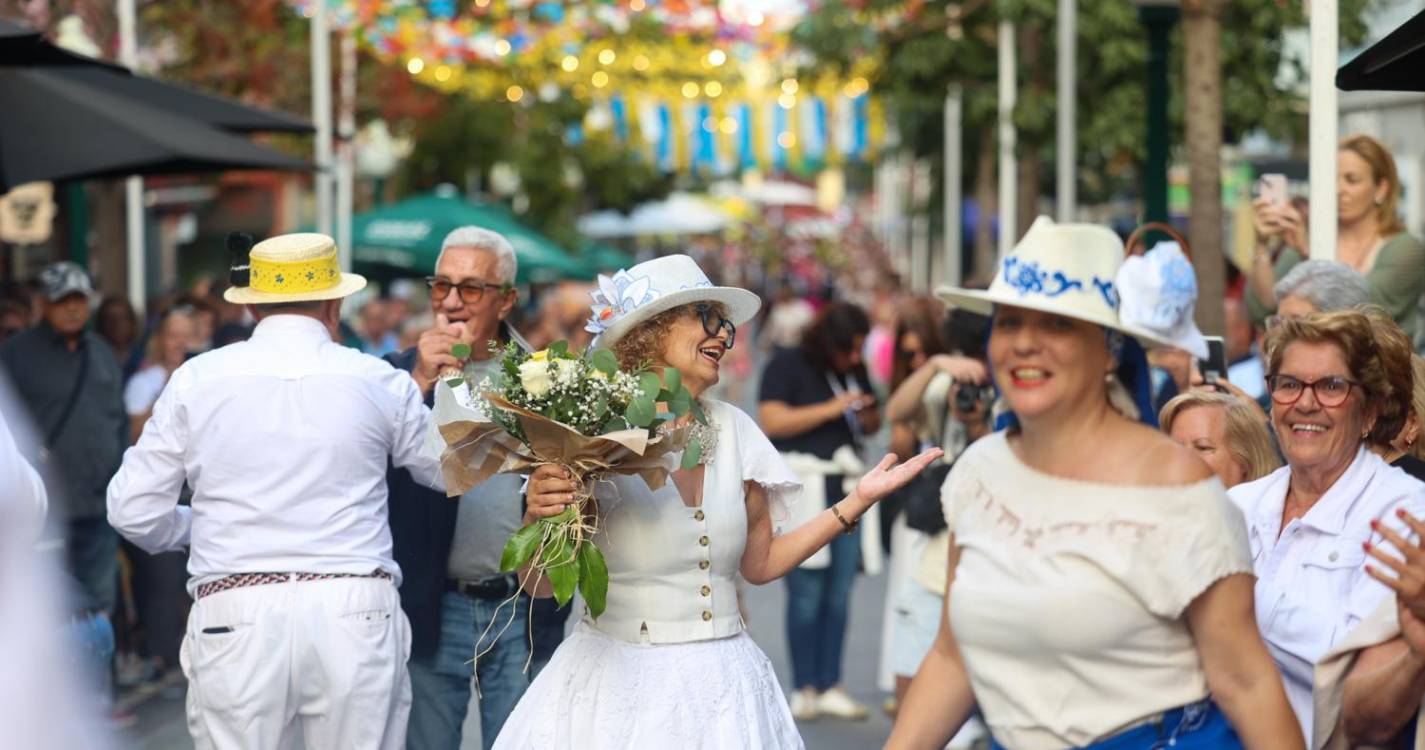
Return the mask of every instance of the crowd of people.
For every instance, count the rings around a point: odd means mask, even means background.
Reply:
[[[367,281],[337,268],[333,243],[320,235],[280,235],[253,248],[249,284],[199,286],[155,305],[142,323],[122,298],[98,299],[83,268],[60,262],[0,299],[0,360],[43,448],[27,458],[45,480],[51,521],[40,534],[64,552],[72,643],[82,644],[95,682],[127,685],[183,670],[190,730],[199,747],[278,747],[300,735],[310,747],[459,748],[468,710],[478,710],[483,747],[801,747],[796,721],[865,719],[871,712],[843,676],[851,595],[858,574],[888,572],[878,682],[895,725],[886,747],[1107,748],[1337,748],[1417,742],[1425,686],[1425,361],[1420,355],[1425,247],[1398,223],[1399,181],[1388,152],[1370,137],[1352,136],[1340,148],[1338,261],[1305,260],[1304,206],[1263,199],[1254,205],[1259,249],[1223,300],[1198,300],[1188,250],[1166,242],[1125,260],[1123,241],[1103,227],[1038,220],[986,281],[920,298],[899,292],[887,270],[870,262],[816,284],[778,283],[704,253],[662,255],[621,270],[651,293],[617,302],[607,320],[569,313],[588,286],[548,288],[538,305],[517,284],[517,257],[505,237],[473,226],[453,231],[425,282],[401,282],[341,310]],[[597,486],[598,537],[609,567],[608,611],[598,619],[552,600],[550,588],[502,569],[501,550],[512,533],[569,507],[575,479],[555,466],[493,478],[447,500],[430,413],[441,374],[456,368],[477,382],[499,366],[488,342],[538,351],[557,338],[611,349],[624,367],[676,367],[717,433],[714,450],[655,490],[635,475]],[[740,587],[785,579],[790,683],[784,686],[747,632]],[[1216,370],[1193,314],[1201,304],[1225,305],[1224,368]]]

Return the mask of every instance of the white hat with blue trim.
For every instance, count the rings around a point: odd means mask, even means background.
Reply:
[[[1019,242],[1001,261],[995,278],[987,290],[942,286],[935,295],[949,304],[985,315],[991,315],[996,305],[1020,307],[1082,320],[1131,335],[1148,348],[1179,346],[1151,330],[1120,319],[1119,271],[1124,264],[1125,249],[1122,240],[1106,227],[1089,224],[1058,224],[1046,216],[1039,216]]]
[[[612,277],[599,275],[596,288],[592,293],[591,316],[586,326],[587,331],[597,334],[592,346],[611,347],[637,325],[664,311],[686,304],[703,301],[720,303],[726,307],[729,320],[738,327],[751,320],[760,308],[762,302],[756,294],[741,288],[714,286],[691,256],[677,254],[652,259],[617,272]]]

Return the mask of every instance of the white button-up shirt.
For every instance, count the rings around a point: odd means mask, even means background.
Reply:
[[[1425,485],[1363,447],[1347,470],[1304,516],[1281,526],[1291,469],[1286,466],[1259,480],[1233,487],[1228,494],[1244,513],[1257,581],[1255,587],[1255,612],[1263,638],[1282,673],[1287,696],[1310,741],[1312,722],[1313,665],[1392,592],[1364,572],[1369,559],[1361,544],[1381,542],[1369,526],[1377,518],[1408,539],[1411,535],[1394,513],[1401,507],[1420,518],[1425,512]]]
[[[189,589],[227,575],[250,572],[369,573],[380,568],[400,580],[387,519],[387,462],[410,469],[418,481],[443,490],[437,458],[420,451],[431,416],[412,377],[380,359],[334,343],[323,323],[306,316],[278,315],[261,320],[250,339],[196,357],[174,372],[137,444],[126,452],[122,465],[107,489],[108,522],[125,537],[151,553],[190,546]],[[176,503],[185,479],[193,490],[191,508]]]

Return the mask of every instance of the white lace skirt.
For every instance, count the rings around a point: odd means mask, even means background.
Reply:
[[[556,652],[517,705],[494,744],[495,750],[632,750],[676,748],[683,750],[780,750],[805,748],[768,658],[745,632],[723,639],[668,645],[637,645],[614,639],[581,622]]]

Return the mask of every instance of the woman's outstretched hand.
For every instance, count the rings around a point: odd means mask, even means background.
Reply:
[[[869,503],[877,502],[890,493],[908,483],[934,461],[944,455],[940,448],[934,448],[923,452],[898,465],[895,464],[896,455],[892,453],[886,455],[879,464],[861,478],[856,487],[856,494]]]

